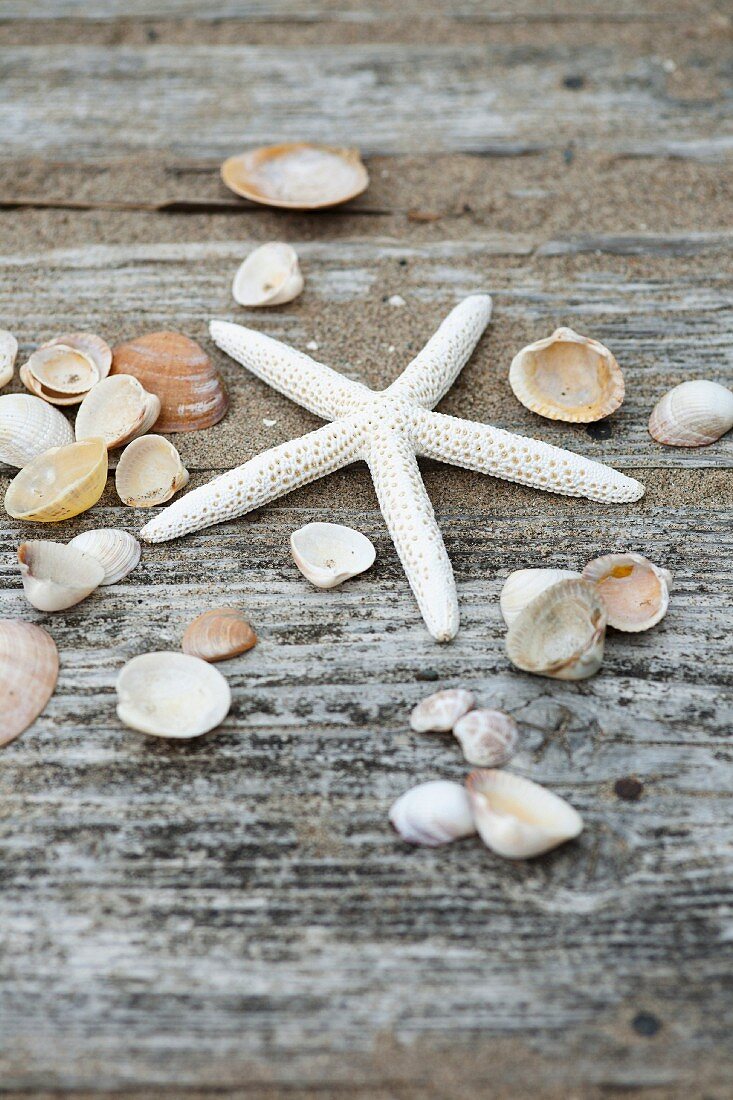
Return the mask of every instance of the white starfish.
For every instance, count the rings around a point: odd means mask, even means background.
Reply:
[[[491,298],[474,294],[455,307],[425,347],[387,389],[377,393],[276,340],[231,322],[211,321],[211,338],[227,353],[280,392],[331,423],[293,441],[276,446],[174,502],[145,526],[140,535],[149,542],[162,542],[243,514],[359,459],[367,461],[383,515],[429,632],[439,641],[448,641],[458,632],[459,614],[452,568],[415,457],[421,455],[508,480],[567,495],[579,495],[606,502],[630,502],[644,495],[642,484],[603,465],[558,448],[486,425],[430,411],[448,390],[468,360],[491,316]]]

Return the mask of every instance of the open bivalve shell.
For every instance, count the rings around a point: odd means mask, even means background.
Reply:
[[[116,685],[118,698],[117,715],[124,724],[137,731],[163,737],[187,739],[209,732],[224,720],[231,706],[231,694],[226,679],[208,663],[196,657],[172,651],[160,651],[137,656],[127,663],[119,674]]]
[[[649,423],[649,433],[655,440],[668,446],[691,447],[706,446],[716,441],[733,427],[733,392],[716,382],[704,380],[691,380],[676,386],[662,397],[653,410]]]
[[[296,251],[289,245],[279,242],[272,242],[260,246],[248,255],[236,272],[232,288],[233,297],[238,304],[247,307],[273,306],[286,303],[296,298],[303,291],[304,283]]]
[[[14,366],[18,350],[18,344],[17,340],[13,334],[7,330],[0,329],[0,388],[4,387],[12,380],[14,372]]]
[[[480,709],[471,711],[458,720],[453,728],[454,735],[461,745],[465,759],[471,764],[480,767],[502,767],[514,756],[518,743],[519,733],[517,723],[510,715],[498,710]]]
[[[580,578],[581,574],[577,571],[551,568],[529,568],[515,571],[507,577],[500,595],[500,609],[506,625],[510,626],[529,603],[548,588],[562,580],[573,578]]]
[[[44,628],[20,620],[0,619],[0,695],[2,719],[0,730],[0,745],[5,745],[26,730],[43,711],[54,691],[58,676],[59,662],[56,644]]]
[[[470,691],[463,689],[447,689],[430,695],[415,706],[410,717],[410,727],[417,732],[448,732],[453,728],[455,723],[475,706],[475,697]]]
[[[18,559],[26,598],[38,610],[50,612],[66,609],[79,603],[100,585],[104,577],[104,570],[97,560],[74,547],[44,540],[36,540],[22,543],[18,550]]]
[[[74,432],[69,422],[57,408],[30,394],[7,394],[0,397],[0,461],[22,469],[36,457],[52,448],[62,447],[74,442]]]
[[[81,533],[72,539],[68,545],[94,557],[103,568],[104,576],[99,585],[107,586],[117,583],[135,569],[141,557],[141,545],[135,538],[124,530],[111,528],[107,529],[97,529]]]
[[[516,667],[535,674],[566,680],[579,680],[593,675],[602,664],[607,616],[605,607],[594,585],[583,579],[566,579],[551,586],[534,599],[510,626],[506,641],[507,655]]]
[[[132,507],[148,508],[164,503],[188,482],[189,474],[181,461],[178,451],[169,441],[158,435],[145,435],[131,442],[122,453],[116,470],[115,481],[117,492],[123,502]]]
[[[159,416],[161,405],[158,397],[147,392],[136,378],[130,375],[118,374],[100,381],[83,399],[76,418],[75,431],[77,440],[103,437],[109,449],[121,446],[133,439],[146,433],[153,425]]]
[[[357,150],[301,142],[264,146],[227,159],[221,167],[222,181],[235,193],[256,202],[271,206],[298,209],[315,209],[332,206],[348,201],[364,191],[369,183],[368,174]]]
[[[527,346],[516,355],[511,364],[509,376],[510,385],[518,400],[528,409],[546,418],[574,423],[590,423],[608,416],[620,406],[624,397],[624,380],[619,366],[611,352],[598,341],[579,335],[569,328],[558,328],[551,336]]]
[[[94,334],[81,332],[65,334],[50,341],[40,347],[20,369],[21,380],[28,390],[36,396],[52,404],[65,406],[78,404],[89,390],[109,373],[112,359],[111,350],[104,340]]]
[[[499,856],[510,859],[526,859],[540,855],[579,835],[584,827],[580,815],[563,799],[528,779],[503,771],[478,769],[469,775],[466,785],[477,831],[486,845]]]
[[[100,498],[106,485],[107,469],[107,450],[103,440],[94,439],[50,449],[32,459],[12,480],[5,494],[5,508],[12,518],[40,522],[58,522],[72,517],[92,507]]]
[[[192,621],[186,629],[182,641],[183,652],[211,662],[229,659],[253,648],[257,641],[255,633],[241,611],[235,608],[225,607],[204,612]]]
[[[370,540],[363,534],[351,528],[337,524],[316,522],[308,524],[292,533],[290,540],[292,555],[299,570],[315,586],[322,589],[330,589],[370,568],[376,558],[376,551]]]
[[[403,839],[412,844],[436,847],[467,836],[473,835],[476,831],[470,803],[465,789],[460,784],[450,781],[436,780],[420,784],[410,789],[394,802],[389,813],[390,822]]]
[[[614,553],[591,560],[583,570],[583,577],[593,583],[605,606],[609,625],[624,632],[638,632],[646,630],[658,623],[665,616],[669,602],[669,590],[673,577],[668,570],[660,568],[638,553]]]

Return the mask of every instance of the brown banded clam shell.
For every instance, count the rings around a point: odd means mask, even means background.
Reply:
[[[225,660],[246,652],[256,644],[257,636],[242,612],[235,608],[225,607],[204,612],[191,622],[185,630],[182,641],[182,652],[210,662]]]

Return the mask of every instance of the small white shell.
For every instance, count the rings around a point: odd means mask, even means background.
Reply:
[[[21,468],[29,464],[34,458],[52,448],[62,447],[74,442],[74,432],[69,422],[59,410],[37,397],[27,394],[6,394],[0,398],[0,461]]]
[[[474,834],[476,830],[467,793],[461,785],[452,781],[436,780],[420,784],[410,789],[394,802],[389,813],[390,821],[397,832],[409,843],[434,847]]]
[[[594,559],[588,563],[583,571],[583,577],[593,583],[607,611],[608,624],[616,629],[627,632],[638,632],[646,630],[658,623],[665,615],[669,604],[669,589],[673,577],[668,570],[660,568],[638,553],[614,553]]]
[[[45,540],[34,540],[21,544],[18,550],[18,559],[26,598],[38,610],[50,612],[66,609],[79,603],[101,584],[104,576],[104,570],[96,559],[76,548]]]
[[[17,340],[12,333],[6,330],[0,329],[0,389],[12,380],[14,372],[14,366],[17,355],[18,348],[18,344]]]
[[[376,558],[376,551],[370,540],[360,532],[342,525],[330,523],[309,523],[291,534],[290,542],[292,555],[299,570],[315,586],[322,589],[330,589],[370,568]]]
[[[100,373],[93,359],[85,352],[64,344],[56,343],[42,346],[32,354],[25,365],[35,381],[44,391],[65,397],[76,396],[80,402],[83,395],[100,380]]]
[[[474,707],[475,703],[474,695],[466,689],[447,689],[433,694],[421,701],[413,710],[410,717],[410,727],[417,732],[449,732],[458,720]]]
[[[574,423],[590,423],[606,417],[621,405],[624,395],[624,379],[618,364],[610,351],[598,341],[580,335],[569,328],[558,328],[551,336],[528,345],[515,356],[510,366],[509,381],[516,398],[528,409],[550,419]]]
[[[716,441],[733,427],[733,392],[716,382],[705,380],[692,380],[680,384],[665,394],[655,406],[649,421],[649,433],[657,441],[669,446],[696,447],[708,445]]]
[[[131,729],[157,736],[186,739],[201,735],[217,727],[228,714],[231,704],[231,694],[227,681],[212,665],[196,657],[173,651],[159,651],[138,656],[129,661],[120,672],[116,685],[118,697],[117,715]]]
[[[270,242],[259,247],[249,254],[238,269],[233,280],[232,292],[236,303],[246,307],[273,306],[289,302],[297,297],[303,290],[304,282],[296,252],[290,245],[280,242]]]
[[[581,816],[563,799],[531,781],[508,772],[492,770],[476,770],[469,775],[466,784],[476,827],[484,843],[497,854],[507,859],[524,859],[537,856],[579,835],[583,827]]]
[[[104,576],[100,584],[104,586],[115,584],[136,568],[141,556],[141,545],[135,538],[124,530],[111,528],[86,531],[73,538],[68,545],[94,557],[104,569]]]
[[[317,209],[345,202],[361,193],[368,185],[369,177],[357,150],[300,142],[260,147],[227,159],[220,168],[224,184],[236,193],[256,202],[271,206],[299,209]]]
[[[122,501],[129,506],[145,508],[152,507],[166,502],[181,488],[187,484],[190,475],[182,463],[178,451],[170,442],[160,435],[145,435],[128,444],[120,457],[115,476],[116,489]]]
[[[571,570],[548,568],[529,568],[514,571],[507,577],[500,595],[500,609],[506,625],[510,626],[529,603],[548,588],[562,580],[581,577],[581,573]]]
[[[453,728],[454,735],[461,745],[465,759],[471,764],[480,767],[501,767],[507,763],[515,753],[517,747],[519,734],[517,723],[510,715],[498,710],[481,709],[470,712],[457,721]]]
[[[120,446],[146,433],[154,424],[160,414],[161,402],[156,395],[148,393],[133,375],[116,374],[99,382],[85,396],[78,411],[75,427],[76,439],[80,440],[99,437],[104,439],[109,449]]]
[[[594,586],[589,581],[581,579],[568,579],[556,583],[536,597],[521,613],[509,629],[506,641],[507,655],[515,666],[526,671],[563,680],[576,680],[589,677],[597,671],[602,662],[607,618],[606,610]]]

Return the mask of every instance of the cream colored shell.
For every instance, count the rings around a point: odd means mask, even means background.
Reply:
[[[13,334],[7,330],[0,329],[0,388],[4,387],[12,380],[14,372],[14,366],[18,350],[18,344],[17,340]]]
[[[121,446],[133,439],[149,431],[159,416],[161,405],[158,397],[147,392],[133,375],[116,374],[101,381],[91,389],[84,398],[77,413],[75,432],[77,440],[100,437],[104,439],[109,449]]]
[[[471,711],[458,720],[453,727],[453,734],[460,743],[466,762],[479,767],[500,767],[507,763],[514,755],[517,747],[519,734],[517,723],[510,715],[498,710],[479,709]]]
[[[607,612],[608,624],[616,629],[627,632],[638,632],[646,630],[658,623],[665,615],[669,605],[669,590],[673,577],[668,570],[658,567],[638,553],[614,553],[591,560],[583,570],[583,577],[594,584]]]
[[[716,382],[705,380],[690,380],[675,387],[664,395],[654,408],[649,421],[649,433],[655,440],[668,446],[691,447],[706,446],[716,441],[733,427],[733,392]]]
[[[436,780],[419,784],[406,792],[392,804],[389,814],[390,821],[397,832],[409,843],[434,847],[474,834],[476,830],[468,797],[463,787],[456,782]]]
[[[249,254],[238,269],[233,280],[232,292],[236,303],[246,307],[259,307],[283,304],[295,299],[303,290],[304,282],[296,252],[290,245],[280,242],[270,242],[259,247]]]
[[[510,626],[529,603],[548,588],[562,580],[581,577],[580,573],[572,570],[549,568],[531,568],[514,571],[508,576],[503,586],[500,596],[500,609],[506,625]]]
[[[149,508],[166,502],[189,481],[189,473],[183,465],[177,450],[168,440],[158,435],[146,435],[135,440],[126,447],[120,458],[116,472],[115,481],[118,494],[123,502],[132,507]]]
[[[415,706],[410,717],[410,727],[417,732],[449,732],[460,718],[473,708],[475,704],[474,694],[465,689],[447,689],[430,695]]]
[[[563,799],[534,782],[509,772],[493,770],[476,770],[470,774],[466,783],[476,828],[484,843],[499,856],[510,859],[524,859],[538,856],[579,835],[583,827],[581,816]]]
[[[615,358],[607,348],[596,340],[579,335],[569,328],[559,328],[549,337],[538,341],[522,349],[512,361],[509,376],[510,385],[518,400],[530,410],[549,419],[583,423],[593,422],[608,416],[620,406],[624,397],[624,379]]]
[[[72,517],[92,507],[100,498],[106,485],[107,469],[107,450],[103,440],[95,439],[51,449],[37,456],[17,474],[8,487],[5,497],[5,509],[13,518],[41,522],[58,522]]]
[[[292,556],[299,570],[316,587],[330,589],[370,568],[376,558],[376,551],[370,540],[360,532],[339,524],[317,522],[308,524],[292,533],[290,540]]]
[[[58,676],[59,662],[56,645],[46,630],[39,626],[19,620],[0,619],[0,711],[2,718],[0,725],[0,746],[7,744],[27,729],[43,711],[54,691]]]
[[[34,540],[21,544],[18,551],[18,558],[25,595],[29,602],[38,610],[50,612],[66,609],[79,603],[101,584],[104,576],[104,570],[97,560],[74,547],[44,540]]]
[[[31,355],[26,364],[27,369],[37,385],[45,393],[64,398],[74,397],[77,401],[81,401],[83,395],[100,380],[99,370],[91,357],[78,349],[62,344],[49,344],[39,348]]]
[[[112,528],[105,528],[83,532],[73,538],[68,545],[89,554],[99,562],[105,572],[100,584],[105,586],[117,583],[135,569],[141,557],[141,545],[135,538],[124,530]]]
[[[368,185],[369,177],[357,150],[299,142],[260,147],[226,160],[220,169],[224,184],[237,194],[256,202],[271,206],[299,209],[314,209],[336,205],[348,201],[365,190]]]
[[[60,411],[39,398],[28,394],[7,394],[0,397],[0,461],[21,468],[29,464],[34,458],[50,449],[64,446],[74,442],[74,433],[70,423]]]
[[[514,665],[522,670],[558,679],[575,680],[586,678],[594,674],[602,663],[607,617],[605,608],[594,586],[589,581],[581,579],[569,579],[558,582],[537,596],[521,613],[509,629],[506,641],[507,654]]]
[[[223,721],[231,707],[231,693],[226,680],[214,667],[196,657],[172,651],[160,651],[137,656],[127,663],[119,674],[116,685],[118,699],[117,714],[121,721],[132,729],[157,736],[186,739],[201,735],[213,729]]]

